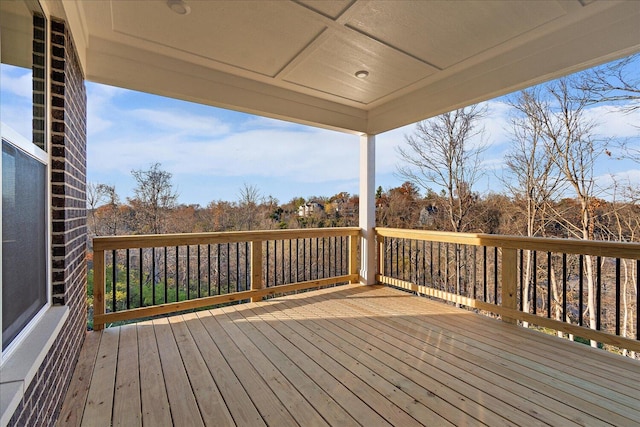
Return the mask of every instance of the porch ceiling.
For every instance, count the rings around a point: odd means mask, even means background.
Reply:
[[[230,1],[186,1],[192,11],[186,16],[172,12],[165,1],[100,1],[48,0],[53,9],[64,13],[73,33],[88,80],[286,120],[353,132],[379,133],[456,108],[510,92],[640,50],[640,1],[573,0],[523,1],[367,1],[363,0]],[[370,72],[365,80],[354,76],[359,69]]]

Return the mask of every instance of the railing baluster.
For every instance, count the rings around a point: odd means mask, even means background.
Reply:
[[[389,245],[390,245],[389,249],[390,257],[390,269],[389,271],[390,277],[395,277],[394,274],[394,256],[393,258],[394,252],[394,245],[395,239],[390,237],[389,241]]]
[[[240,273],[240,269],[239,248],[239,244],[237,241],[235,245],[236,259],[236,275],[237,289],[239,292],[242,288],[241,286]],[[243,290],[246,290],[246,285],[245,283],[245,289]]]
[[[231,243],[227,243],[227,251],[226,255],[227,265],[227,293],[231,293]]]
[[[198,244],[197,247],[197,292],[198,298],[201,298],[201,249],[201,245]]]
[[[532,272],[532,278],[533,294],[532,298],[533,302],[533,314],[537,314],[537,251],[533,251]]]
[[[299,276],[300,264],[299,259],[300,261],[299,242],[299,238],[296,238],[295,242],[297,243],[295,244],[296,250],[296,266],[295,270],[296,276],[296,282],[300,281],[299,280]]]
[[[640,258],[636,262],[636,269],[635,273],[636,279],[636,306],[635,304],[636,310],[636,339],[640,341]]]
[[[441,289],[442,287],[443,280],[442,279],[442,270],[441,266],[442,260],[442,243],[438,241],[438,288]]]
[[[401,260],[402,274],[401,273],[402,280],[406,280],[406,264],[407,266],[405,249],[406,247],[406,239],[403,238],[401,241],[402,241],[402,256]]]
[[[444,289],[446,292],[450,292],[449,283],[449,243],[445,243],[445,249],[446,247],[445,254],[445,276]]]
[[[483,245],[483,301],[487,303],[487,283],[488,277],[487,279],[488,274],[487,255],[487,247]]]
[[[413,241],[414,240],[410,239],[407,241],[409,242],[409,246],[408,250],[409,254],[408,265],[408,270],[409,282],[414,283],[412,268],[413,262],[413,249],[412,245]]]
[[[216,259],[217,257],[217,295],[221,295],[221,265],[221,255],[220,257],[221,251],[221,245],[219,242],[217,245]]]
[[[615,322],[615,334],[620,336],[620,319],[621,297],[620,293],[621,277],[621,262],[620,258],[616,258],[615,273],[615,297],[616,301],[615,312],[616,317]]]
[[[168,249],[165,245],[164,248],[164,302],[166,303],[170,302],[168,300],[168,265],[167,261],[168,257],[167,253]]]
[[[431,241],[430,244],[430,272],[431,286],[435,285],[434,284],[434,273],[433,250],[433,241]]]
[[[211,245],[207,243],[207,295],[211,297]]]
[[[567,268],[567,254],[563,252],[562,265],[563,286],[562,295],[563,300],[562,303],[562,321],[566,321],[567,317],[567,273],[568,275]]]
[[[266,261],[265,265],[266,277],[266,284],[265,282],[266,287],[270,287],[269,279],[270,261],[270,254],[269,243],[268,239],[265,243],[266,249]]]
[[[322,238],[322,278],[325,278],[326,276],[326,272],[325,253],[325,238]]]
[[[478,247],[474,246],[473,255],[473,298],[476,299],[477,295],[477,289],[476,291],[477,285],[477,248]]]
[[[547,254],[547,318],[551,318],[551,290],[552,270],[552,255],[550,251]]]
[[[126,305],[127,309],[130,309],[130,297],[131,293],[130,286],[130,249],[126,249]]]
[[[494,304],[498,304],[498,246],[494,247]]]
[[[117,296],[116,292],[117,270],[117,266],[116,251],[112,249],[112,312],[116,312],[116,300]]]
[[[520,294],[519,303],[519,310],[522,311],[524,310],[524,282],[523,284],[524,278],[523,274],[524,266],[524,252],[521,248],[519,251],[519,290]]]
[[[318,279],[319,277],[319,238],[316,237],[315,239],[316,255],[315,253],[316,272],[315,278]]]
[[[152,259],[151,277],[152,276],[151,280],[152,292],[152,305],[156,305],[156,296],[155,275],[155,269],[156,265],[155,260],[155,247],[150,249],[152,249],[151,255]]]
[[[421,276],[422,280],[421,281],[421,285],[425,286],[426,284],[426,241],[422,240],[422,261]]]
[[[583,290],[584,280],[583,282],[584,276],[584,255],[580,254],[579,257],[579,308],[578,312],[579,316],[579,326],[583,326],[583,296],[584,288]]]
[[[596,329],[601,331],[601,286],[602,282],[601,265],[601,257],[599,256],[597,257],[596,276]]]
[[[139,250],[139,307],[143,307],[143,250],[141,247]]]
[[[179,246],[176,246],[175,249],[175,280],[176,298],[176,302],[180,302],[179,283]]]
[[[249,242],[245,242],[245,257],[244,255],[245,261],[245,284],[247,291],[250,287],[250,277],[251,273],[250,266],[251,262],[250,261],[250,244]]]
[[[350,237],[347,237],[341,236],[340,241],[340,268],[341,274],[345,274],[347,268],[348,268],[346,260],[345,248],[345,243],[346,239],[350,239]]]
[[[191,280],[190,267],[190,245],[187,245],[186,248],[186,290],[187,300],[191,299],[190,294],[190,288],[191,288],[190,284]]]

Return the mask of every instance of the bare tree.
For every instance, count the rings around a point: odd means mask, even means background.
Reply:
[[[161,169],[160,163],[155,163],[146,170],[133,170],[132,174],[138,184],[134,191],[135,197],[128,200],[136,212],[136,220],[138,231],[144,233],[151,233],[158,234],[166,231],[166,215],[169,210],[175,206],[178,196],[171,181],[172,174]]]
[[[238,195],[238,203],[237,226],[238,230],[251,230],[257,228],[260,224],[260,217],[259,206],[263,200],[259,189],[257,186],[244,183],[240,189]]]
[[[590,103],[598,103],[602,102],[615,103],[620,103],[625,111],[629,112],[640,109],[640,79],[637,70],[640,65],[640,54],[635,54],[616,61],[594,68],[582,74],[583,78],[579,85],[579,89],[587,95],[587,101]]]
[[[96,210],[98,206],[104,203],[105,198],[105,194],[101,190],[102,184],[98,184],[94,182],[88,182],[86,188],[87,207],[89,211],[89,217],[91,218],[90,227],[91,232],[95,235],[98,235],[97,231]]]
[[[590,104],[589,93],[581,90],[579,81],[563,78],[545,86],[546,100],[540,99],[534,104],[537,111],[537,118],[542,134],[550,146],[550,156],[556,164],[564,181],[572,190],[579,204],[580,214],[578,222],[574,223],[558,214],[558,220],[563,223],[570,236],[586,240],[594,240],[594,222],[593,205],[597,190],[594,178],[594,166],[599,156],[605,152],[605,142],[596,139],[593,132],[594,124],[585,117],[585,109]],[[592,256],[585,256],[585,275],[587,282],[588,297],[587,306],[590,327],[596,329],[596,293],[594,275],[594,261]],[[597,346],[596,342],[592,341],[592,346]]]
[[[405,136],[406,147],[399,147],[397,151],[403,164],[398,166],[398,175],[427,191],[435,186],[444,189],[446,201],[445,207],[453,232],[464,232],[468,224],[467,217],[472,207],[476,203],[477,197],[471,189],[481,176],[481,155],[486,148],[482,138],[484,128],[478,127],[480,119],[486,114],[486,108],[476,105],[450,112],[428,120],[419,122],[413,135]]]
[[[546,223],[545,212],[549,203],[561,187],[557,164],[550,155],[551,147],[546,138],[542,127],[543,121],[539,115],[545,108],[540,98],[540,88],[533,88],[520,92],[510,103],[514,112],[511,122],[512,147],[505,157],[505,163],[507,167],[507,177],[503,181],[509,192],[522,204],[526,223],[526,236],[538,236],[545,229]],[[524,265],[523,288],[522,302],[524,311],[528,312],[530,308],[530,288],[534,271],[532,271],[532,251],[528,250],[523,254],[526,258]]]
[[[116,235],[118,231],[120,201],[114,185],[90,183],[87,186],[87,203],[91,220],[90,227],[93,235]]]
[[[407,147],[399,147],[397,151],[404,164],[398,166],[398,174],[426,191],[430,190],[434,185],[443,189],[446,202],[444,207],[450,222],[452,231],[457,232],[465,231],[468,225],[468,217],[472,208],[477,202],[478,196],[473,191],[473,186],[481,176],[481,155],[486,147],[482,138],[484,129],[479,126],[479,121],[486,113],[486,108],[475,105],[470,107],[456,110],[418,123],[414,134],[405,137]],[[467,266],[461,266],[461,245],[456,245],[454,264],[456,268],[456,294],[460,293],[462,286],[461,270]]]

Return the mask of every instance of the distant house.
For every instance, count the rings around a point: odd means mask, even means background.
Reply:
[[[430,205],[422,208],[420,212],[419,221],[420,226],[429,226],[433,224],[438,211],[437,206]]]
[[[311,201],[301,205],[298,209],[298,217],[308,217],[313,215],[324,211],[324,205],[316,201]]]

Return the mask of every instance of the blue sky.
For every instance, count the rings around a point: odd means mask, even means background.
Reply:
[[[163,169],[172,172],[180,203],[205,205],[211,201],[223,200],[236,201],[243,184],[255,186],[263,196],[273,196],[283,204],[295,197],[330,196],[343,191],[358,194],[358,137],[350,135],[157,96],[88,82],[88,181],[115,185],[122,199],[131,196],[135,183],[130,172],[135,169],[145,169],[155,162],[161,163]],[[500,191],[499,175],[502,171],[503,159],[510,146],[508,133],[509,109],[503,97],[486,103],[489,113],[484,121],[485,139],[489,146],[483,158],[487,172],[475,189],[480,192]],[[30,132],[30,81],[22,70],[3,65],[1,79],[2,123],[8,123],[19,132]],[[404,143],[404,136],[413,132],[414,124],[376,136],[376,186],[381,185],[385,190],[400,185],[403,181],[394,174],[399,160],[395,147]],[[589,109],[589,115],[599,123],[595,131],[603,137],[640,139],[640,111],[630,114],[621,114],[619,107],[600,105]],[[596,172],[600,183],[610,182],[612,174],[640,184],[640,165],[629,161],[608,159],[603,157]]]

